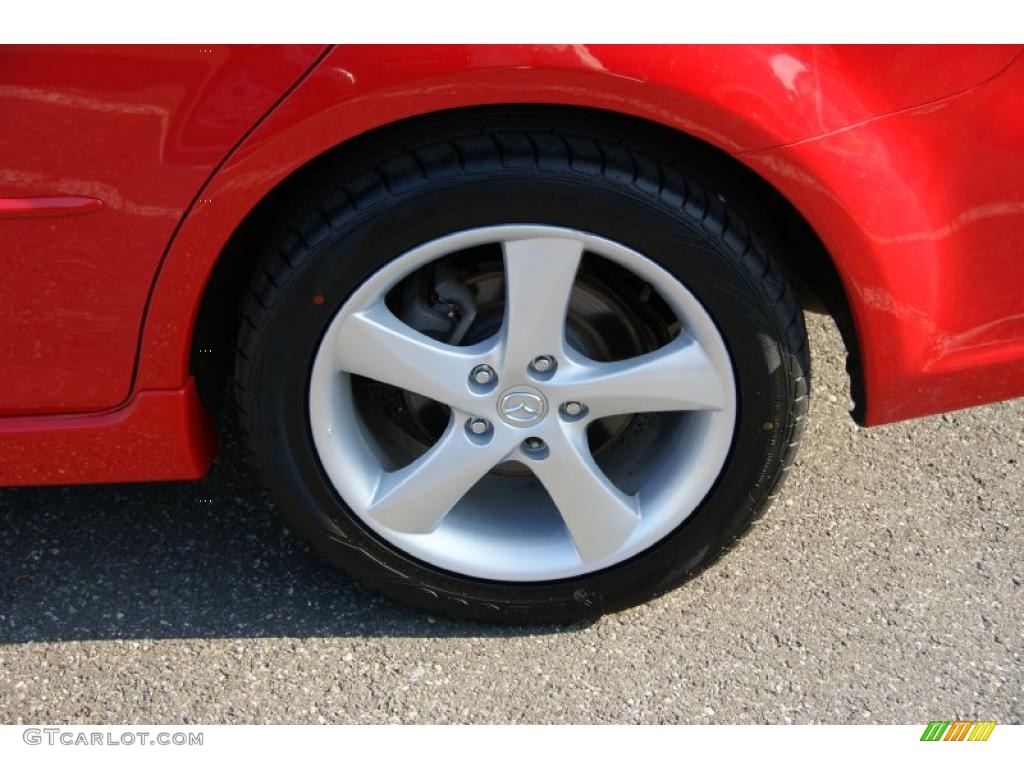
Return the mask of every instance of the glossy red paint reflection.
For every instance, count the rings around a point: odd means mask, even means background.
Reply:
[[[196,476],[209,453],[205,415],[193,398],[173,415],[137,415],[147,392],[186,403],[193,324],[207,278],[230,235],[258,202],[290,173],[334,146],[389,122],[457,107],[527,102],[584,106],[636,115],[709,142],[749,165],[793,203],[823,240],[844,282],[861,351],[869,423],[880,423],[1024,394],[1024,269],[1018,233],[1024,225],[1024,67],[1017,47],[995,46],[338,46],[317,62],[321,48],[0,48],[0,198],[77,196],[101,199],[103,209],[87,216],[0,221],[0,267],[9,283],[0,300],[0,414],[40,414],[1,434],[0,445],[14,446],[20,470],[0,461],[0,483],[31,482],[23,467],[43,468],[46,460],[27,427],[60,418],[70,442],[108,439],[114,432],[102,416],[74,416],[82,411],[105,410],[173,443],[159,476]],[[84,464],[64,480],[119,479],[116,461],[99,471]],[[120,479],[143,479],[151,457],[124,456]]]
[[[73,196],[56,196],[54,197],[15,198],[0,198],[0,219],[51,217],[79,215],[101,210],[103,206],[102,201],[96,198]]]
[[[1024,60],[1019,60],[1000,77],[961,96],[883,118],[809,142],[744,156],[744,160],[780,189],[815,226],[839,268],[849,294],[862,349],[868,395],[867,423],[877,424],[1024,395],[1024,253],[1019,232],[1024,231],[1024,116],[1020,96],[1024,89]]]

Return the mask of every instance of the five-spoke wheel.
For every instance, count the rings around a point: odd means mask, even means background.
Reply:
[[[236,369],[238,413],[249,444],[287,519],[335,564],[370,587],[410,603],[470,618],[509,621],[569,621],[623,608],[668,590],[724,551],[767,504],[793,458],[806,408],[807,353],[800,310],[771,250],[770,220],[688,174],[677,150],[631,124],[549,116],[519,107],[492,125],[468,115],[396,129],[361,151],[320,161],[278,196],[286,205],[266,242],[240,331]],[[714,178],[714,157],[699,175]]]
[[[643,550],[684,521],[708,491],[725,461],[734,427],[735,389],[728,354],[712,320],[688,290],[652,261],[616,242],[568,229],[535,225],[476,228],[429,242],[389,262],[345,302],[325,334],[314,363],[310,389],[310,422],[321,462],[344,500],[373,530],[410,553],[440,567],[483,578],[530,581],[567,577],[610,566]],[[491,337],[465,347],[432,338],[401,321],[387,304],[388,293],[412,274],[442,259],[483,246],[500,248],[504,265],[505,303],[501,325]],[[592,360],[569,344],[566,323],[574,284],[584,255],[608,260],[631,273],[665,300],[679,321],[678,334],[663,346],[639,356],[608,362]],[[402,467],[374,439],[353,395],[351,376],[361,376],[447,405],[450,417],[443,433],[424,453]],[[686,413],[687,417],[666,420],[658,450],[650,451],[646,482],[627,491],[613,483],[592,454],[587,435],[589,425],[609,416]],[[519,482],[524,503],[495,505],[483,500],[509,479],[487,473],[509,460],[525,464],[546,491],[564,529],[552,524],[554,516],[537,514],[538,501],[530,482]]]

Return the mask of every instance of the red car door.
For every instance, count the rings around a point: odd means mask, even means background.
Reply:
[[[168,243],[189,206],[205,204],[197,196],[205,181],[230,151],[307,70],[323,49],[317,46],[7,46],[0,55],[0,415],[98,411],[117,406],[129,393],[142,323],[151,286]]]

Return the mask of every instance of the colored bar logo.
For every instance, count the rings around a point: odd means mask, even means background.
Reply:
[[[930,721],[919,740],[923,741],[987,741],[997,723],[993,721]]]

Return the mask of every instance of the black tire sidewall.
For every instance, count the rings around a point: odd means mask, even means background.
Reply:
[[[638,603],[671,588],[715,554],[745,528],[774,482],[792,420],[792,375],[781,316],[765,286],[736,245],[715,234],[704,210],[696,216],[631,187],[556,174],[506,172],[428,183],[356,212],[317,241],[278,300],[256,346],[255,441],[261,462],[282,502],[285,517],[312,541],[316,549],[353,576],[394,597],[439,611],[506,621],[568,621]],[[680,280],[696,296],[714,320],[729,350],[737,385],[737,423],[730,456],[712,491],[681,526],[645,552],[604,571],[566,580],[531,583],[492,582],[453,574],[409,557],[370,531],[344,503],[322,469],[310,434],[308,410],[309,374],[319,344],[332,318],[355,289],[390,260],[426,242],[462,230],[502,224],[552,225],[573,228],[619,242],[649,257]]]

